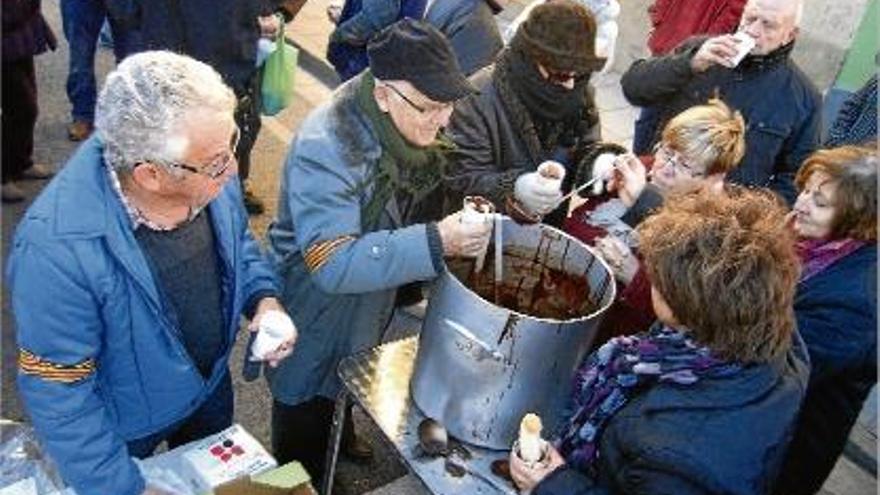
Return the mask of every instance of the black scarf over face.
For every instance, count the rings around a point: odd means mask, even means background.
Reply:
[[[517,42],[516,37],[509,48],[503,51],[495,65],[493,82],[513,124],[518,129],[533,161],[539,162],[547,158],[557,146],[573,147],[598,122],[598,115],[592,103],[588,74],[577,80],[573,89],[569,90],[545,80]]]
[[[535,63],[531,61],[523,49],[515,41],[509,49],[500,57],[498,64],[517,95],[528,110],[534,121],[559,122],[578,117],[585,104],[586,98],[586,87],[589,83],[589,73],[575,80],[575,85],[573,89],[567,89],[557,84],[544,79],[540,73]]]

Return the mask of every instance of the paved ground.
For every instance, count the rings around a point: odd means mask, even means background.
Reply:
[[[330,26],[324,15],[325,0],[311,0],[287,32],[302,49],[296,83],[296,98],[292,106],[277,116],[264,119],[264,127],[255,148],[251,183],[257,194],[267,202],[267,213],[251,220],[257,238],[261,240],[276,209],[279,171],[289,141],[298,124],[312,108],[326,100],[336,82],[335,76],[322,59]],[[41,115],[37,126],[35,158],[59,168],[76,147],[64,138],[69,109],[64,90],[67,54],[64,44],[58,51],[38,58]],[[339,470],[342,483],[350,493],[391,494],[424,494],[418,484],[397,461],[379,434],[357,410],[356,421],[379,455],[368,466],[341,462]],[[603,133],[606,140],[627,144],[631,143],[631,127],[636,111],[627,104],[620,91],[618,74],[607,74],[596,78],[597,102],[601,110]],[[263,382],[247,383],[236,379],[236,419],[265,444],[269,445],[269,395]],[[16,349],[7,295],[4,288],[2,304],[2,393],[0,397],[0,417],[25,420],[14,384]],[[862,495],[876,492],[876,480],[850,462],[843,459],[826,487],[826,495]],[[2,207],[2,258],[4,265],[11,231],[26,208],[28,203]],[[389,338],[397,337],[412,329],[417,323],[401,314]],[[51,24],[60,32],[57,0],[44,2],[44,10]],[[113,66],[112,56],[105,50],[98,55],[99,79]],[[233,376],[237,377],[243,346],[239,343],[232,358]],[[502,23],[508,22],[524,2],[517,0],[501,18]],[[863,443],[873,452],[876,441],[876,427],[872,438],[869,434]],[[42,183],[34,182],[26,185],[32,197],[38,193]]]

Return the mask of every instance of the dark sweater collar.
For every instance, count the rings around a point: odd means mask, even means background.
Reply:
[[[793,41],[765,55],[749,55],[743,59],[742,63],[737,66],[737,71],[746,72],[754,72],[770,70],[780,65],[785,63],[788,59],[794,47],[795,42]]]

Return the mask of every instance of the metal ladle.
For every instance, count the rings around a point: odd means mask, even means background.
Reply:
[[[448,432],[439,422],[431,418],[425,418],[418,426],[419,445],[423,452],[430,457],[444,457],[444,469],[452,476],[458,478],[468,474],[497,490],[506,494],[513,494],[517,493],[508,485],[502,483],[472,469],[468,466],[465,456],[469,455],[466,451],[462,452],[460,448],[451,448]]]

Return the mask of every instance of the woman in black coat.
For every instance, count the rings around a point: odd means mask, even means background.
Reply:
[[[543,462],[528,466],[515,453],[511,455],[511,474],[519,487],[535,495],[616,494],[705,494],[752,495],[771,492],[806,386],[808,374],[804,346],[796,336],[792,306],[799,272],[793,237],[784,224],[784,210],[770,194],[733,188],[724,194],[705,192],[669,199],[663,207],[639,226],[640,247],[652,285],[652,302],[659,322],[646,333],[614,338],[594,352],[576,374],[570,418]]]
[[[806,160],[795,180],[800,192],[790,219],[799,238],[797,245],[804,266],[794,305],[799,331],[807,345],[811,361],[810,382],[794,436],[776,490],[779,495],[804,495],[816,493],[830,474],[847,441],[849,433],[871,388],[877,382],[877,272],[877,158],[874,150],[848,146],[815,152]]]

